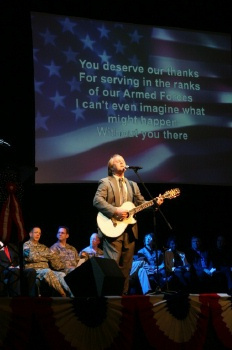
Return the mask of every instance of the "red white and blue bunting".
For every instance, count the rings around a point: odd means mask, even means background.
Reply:
[[[0,350],[7,350],[41,349],[62,350],[121,350],[125,349],[184,350],[203,349],[206,343],[209,349],[209,341],[213,342],[211,349],[232,349],[232,303],[231,296],[223,294],[175,295],[159,294],[161,295],[116,297],[80,298],[0,298]]]
[[[17,228],[18,234],[18,242],[22,242],[26,236],[26,232],[24,226],[24,222],[20,205],[19,201],[16,195],[16,191],[17,187],[15,183],[7,183],[6,188],[7,188],[8,196],[2,207],[0,217],[0,240],[7,244],[10,240],[11,236],[12,223],[14,222]]]

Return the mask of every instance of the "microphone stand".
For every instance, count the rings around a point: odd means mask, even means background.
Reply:
[[[154,237],[155,241],[154,241],[156,256],[156,265],[157,277],[158,285],[156,288],[155,295],[156,293],[160,294],[161,290],[160,283],[159,269],[158,264],[158,249],[156,235],[156,219],[155,212],[158,211],[161,215],[166,223],[170,230],[172,230],[172,228],[170,224],[163,213],[160,208],[157,204],[156,200],[154,199],[146,186],[141,177],[138,173],[139,168],[131,168],[134,172],[150,198],[153,201],[154,205],[152,206],[153,212],[153,217],[154,233]],[[166,285],[167,283],[167,273],[166,275]],[[165,262],[165,255],[164,257],[164,264]],[[166,266],[165,268],[165,273],[166,271]]]

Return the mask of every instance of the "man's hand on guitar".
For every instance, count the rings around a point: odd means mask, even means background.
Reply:
[[[164,199],[162,195],[160,194],[159,193],[159,197],[156,198],[156,202],[159,206],[160,205],[164,202]]]
[[[114,212],[114,217],[119,221],[123,220],[127,218],[128,218],[129,213],[127,212],[129,211],[124,209],[126,208],[118,207],[117,206],[115,213]]]

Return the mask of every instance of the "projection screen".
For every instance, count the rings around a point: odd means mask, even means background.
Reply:
[[[127,164],[142,167],[140,171],[143,180],[150,183],[169,183],[227,185],[232,185],[232,143],[231,139],[232,115],[231,56],[231,35],[222,33],[204,32],[174,28],[165,28],[117,22],[104,21],[51,14],[32,12],[31,19],[33,46],[35,102],[35,164],[38,169],[35,175],[35,183],[72,183],[95,182],[106,175],[107,162],[111,155],[119,152],[126,160]],[[131,169],[130,178],[136,177]]]

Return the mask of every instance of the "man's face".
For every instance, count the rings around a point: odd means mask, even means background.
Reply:
[[[194,237],[191,242],[192,246],[192,247],[194,250],[198,250],[200,248],[201,244],[201,242],[199,238],[196,238]]]
[[[93,235],[91,238],[90,244],[93,246],[95,246],[95,247],[99,245],[100,243],[100,239],[97,235]]]
[[[126,164],[124,158],[120,156],[116,156],[115,158],[114,156],[112,169],[114,174],[120,174],[125,171],[125,168]]]
[[[65,228],[59,228],[58,232],[57,233],[57,238],[60,242],[65,241],[66,241],[69,235],[68,234]]]
[[[153,237],[151,235],[147,235],[145,238],[145,246],[147,246],[151,248],[153,244]]]
[[[173,251],[175,251],[176,247],[176,244],[174,240],[171,240],[169,246],[169,248]]]
[[[37,242],[40,240],[41,234],[41,229],[37,227],[35,227],[30,233],[29,235],[31,240]]]

